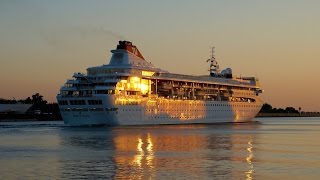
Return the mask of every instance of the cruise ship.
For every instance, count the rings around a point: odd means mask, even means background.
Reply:
[[[215,57],[213,47],[210,58],[207,60],[209,67],[209,71],[208,75],[201,75],[197,76],[172,73],[156,67],[145,59],[137,47],[128,41],[120,41],[115,50],[111,50],[112,54],[109,64],[102,65],[88,68],[86,73],[74,73],[73,78],[67,80],[60,90],[57,99],[64,123],[71,126],[94,125],[143,125],[176,124],[215,123],[238,122],[247,122],[252,120],[262,107],[262,101],[259,96],[262,92],[258,78],[252,77],[235,77],[232,73],[232,69],[228,68],[221,71]]]

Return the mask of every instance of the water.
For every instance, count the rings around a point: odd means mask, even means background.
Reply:
[[[254,123],[240,124],[206,125],[177,125],[155,126],[119,127],[85,127],[77,128],[64,126],[62,122],[0,122],[0,179],[133,179],[318,179],[320,175],[320,118],[259,118]]]

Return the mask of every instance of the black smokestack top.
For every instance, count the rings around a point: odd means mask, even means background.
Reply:
[[[131,43],[133,42],[127,41],[119,41],[119,44],[117,45],[117,49],[121,49],[126,50],[138,57],[144,60],[145,60],[144,58],[136,46]]]
[[[133,42],[127,41],[119,41],[119,44],[117,45],[117,49],[126,49],[126,46],[133,46],[132,43]]]

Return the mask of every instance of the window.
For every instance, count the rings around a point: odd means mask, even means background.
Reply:
[[[96,94],[115,94],[115,91],[113,90],[98,90],[97,89]]]
[[[91,105],[102,105],[102,100],[88,100],[88,104]]]
[[[58,101],[58,104],[61,105],[68,105],[68,102],[64,100],[62,101]]]
[[[86,105],[85,100],[70,100],[70,104],[73,105]]]

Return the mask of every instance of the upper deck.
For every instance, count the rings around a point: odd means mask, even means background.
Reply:
[[[166,97],[180,95],[184,98],[192,99],[197,95],[205,97],[209,94],[215,94],[217,97],[219,93],[232,94],[236,91],[251,91],[252,94],[257,94],[261,93],[259,79],[252,77],[245,77],[239,78],[232,76],[232,70],[228,68],[220,72],[218,65],[213,55],[208,61],[212,61],[210,67],[214,66],[209,75],[189,75],[170,73],[167,71],[155,67],[144,58],[138,48],[128,41],[120,41],[117,49],[111,51],[113,54],[109,63],[110,64],[87,68],[87,74],[77,73],[73,76],[75,79],[67,81],[65,85],[61,89],[61,94],[75,96],[90,96],[93,94],[122,94],[123,92],[129,94],[140,94],[145,96],[152,94],[161,94]]]
[[[251,77],[242,78],[232,77],[232,74],[225,75],[223,70],[221,73],[216,71],[214,76],[210,75],[199,75],[201,76],[179,74],[171,73],[162,69],[154,67],[152,64],[145,60],[143,56],[136,46],[134,46],[131,42],[125,41],[119,41],[119,45],[117,45],[117,49],[111,51],[113,54],[110,60],[109,64],[100,66],[93,67],[87,68],[87,73],[88,77],[101,77],[101,79],[105,79],[108,77],[114,77],[127,76],[125,77],[136,76],[142,78],[164,80],[183,81],[187,82],[204,83],[216,84],[236,86],[247,87],[252,87],[259,88],[260,84],[257,78]],[[210,60],[217,64],[213,55]],[[228,72],[232,69],[227,68]]]

